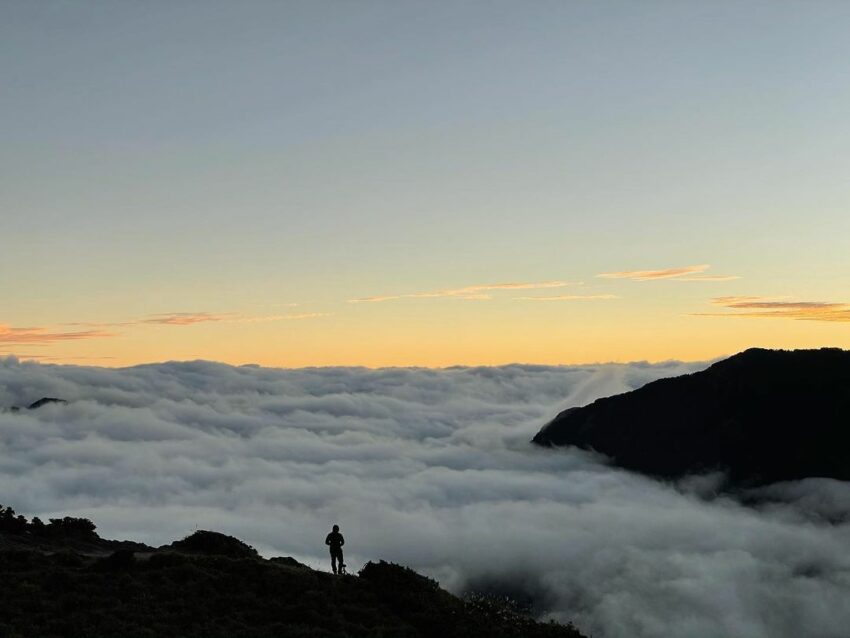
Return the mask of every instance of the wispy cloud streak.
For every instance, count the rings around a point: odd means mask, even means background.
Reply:
[[[656,270],[617,271],[598,274],[598,278],[619,279],[627,279],[635,281],[669,280],[684,281],[719,282],[740,279],[738,275],[717,275],[701,274],[710,268],[709,264],[697,265]]]
[[[136,323],[147,324],[153,324],[177,326],[184,326],[210,322],[217,322],[230,320],[235,316],[231,314],[217,314],[205,312],[197,312],[195,313],[185,312],[175,313],[153,315],[149,318],[137,321]]]
[[[330,316],[331,313],[317,312],[307,312],[272,315],[245,315],[237,313],[182,312],[151,315],[144,318],[129,321],[108,323],[69,323],[64,325],[104,328],[109,327],[126,327],[150,325],[158,325],[183,327],[206,323],[256,323],[280,321],[309,319]]]
[[[530,301],[571,301],[594,300],[603,300],[618,299],[619,296],[611,294],[597,294],[595,295],[565,295],[543,296],[532,296],[516,297],[515,300]]]
[[[754,296],[727,296],[712,299],[712,304],[729,309],[729,312],[695,313],[699,316],[730,317],[784,319],[813,321],[836,322],[850,322],[850,304],[835,302],[811,301],[785,301],[774,298]]]
[[[67,341],[112,337],[116,334],[103,330],[67,331],[52,331],[43,327],[26,327],[16,328],[6,324],[0,324],[0,343],[11,344],[28,344],[32,345],[45,344]]]
[[[468,300],[487,300],[493,298],[489,293],[495,291],[531,289],[545,289],[560,288],[577,284],[576,282],[558,281],[546,281],[544,282],[517,282],[475,285],[460,288],[391,295],[372,296],[350,299],[348,303],[372,303],[403,299],[444,298],[452,298]]]
[[[227,320],[240,323],[259,323],[280,321],[304,320],[331,316],[333,313],[317,312],[306,312],[304,313],[295,313],[280,315],[258,316],[244,316]]]
[[[721,282],[741,279],[741,277],[737,275],[705,275],[697,274],[692,276],[672,278],[675,281],[688,281],[711,282]]]

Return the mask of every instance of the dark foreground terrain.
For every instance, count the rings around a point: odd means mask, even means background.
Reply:
[[[779,351],[751,349],[716,363],[701,372],[652,382],[634,391],[597,400],[591,404],[562,412],[533,438],[536,444],[551,446],[574,446],[601,452],[623,467],[666,479],[719,470],[726,472],[731,488],[813,477],[850,480],[850,352],[832,348],[816,350]]]
[[[203,530],[170,545],[154,548],[137,543],[100,540],[91,521],[76,518],[52,519],[47,525],[35,519],[31,522],[0,505],[0,637],[30,637],[159,637],[358,637],[479,637],[582,638],[574,628],[538,622],[508,601],[482,595],[460,599],[439,588],[437,583],[404,567],[385,562],[369,563],[356,575],[338,577],[309,568],[290,558],[263,559],[249,546],[232,537]]]

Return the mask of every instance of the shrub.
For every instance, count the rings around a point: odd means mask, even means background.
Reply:
[[[231,536],[211,531],[200,530],[183,539],[172,543],[171,548],[179,551],[209,555],[219,555],[237,558],[258,558],[259,554],[253,547]]]
[[[91,521],[85,518],[65,517],[60,519],[56,518],[50,519],[45,531],[48,536],[55,537],[66,537],[87,538],[98,537],[95,533],[96,525]]]
[[[110,555],[100,559],[95,563],[94,568],[99,571],[111,572],[124,571],[131,569],[136,565],[135,555],[133,551],[125,549],[120,549]]]
[[[21,515],[17,515],[13,508],[0,505],[0,531],[9,533],[18,534],[24,533],[28,527],[27,519]]]

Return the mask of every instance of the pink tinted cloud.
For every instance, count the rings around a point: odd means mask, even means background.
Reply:
[[[643,270],[610,272],[598,274],[596,277],[612,279],[627,279],[635,281],[669,280],[684,281],[717,282],[728,281],[741,278],[736,275],[712,275],[703,273],[711,267],[707,264],[655,270]]]
[[[741,277],[737,275],[718,275],[696,274],[691,276],[686,276],[673,278],[674,281],[688,281],[711,282],[721,282],[741,279]]]
[[[850,322],[850,304],[835,302],[813,301],[788,301],[765,297],[753,296],[727,296],[712,299],[712,304],[729,309],[729,312],[697,313],[702,316],[760,318],[785,319],[812,321],[837,322]]]
[[[135,323],[177,326],[183,326],[192,325],[200,323],[217,322],[232,319],[234,315],[230,314],[217,314],[205,312],[180,312],[154,315],[149,318],[140,320]]]
[[[107,323],[95,323],[89,322],[64,324],[70,326],[99,328],[114,327],[126,327],[150,325],[159,325],[183,327],[206,323],[217,323],[221,322],[236,323],[247,323],[292,320],[300,320],[328,316],[330,313],[309,312],[256,316],[233,313],[187,312],[177,312],[152,315],[145,318],[128,321]]]
[[[0,343],[11,344],[28,344],[35,345],[77,340],[104,338],[116,336],[115,334],[104,330],[62,331],[54,331],[41,327],[25,327],[17,328],[4,324],[0,324]]]
[[[603,300],[618,299],[619,296],[611,294],[596,294],[594,295],[565,295],[543,296],[532,296],[516,297],[515,300],[532,301],[570,301],[593,300]]]
[[[468,300],[487,300],[493,298],[489,293],[495,291],[531,289],[550,289],[576,285],[576,282],[558,281],[546,281],[542,282],[519,282],[473,285],[460,288],[391,295],[382,295],[350,299],[348,303],[381,302],[402,299],[445,298],[452,298]]]

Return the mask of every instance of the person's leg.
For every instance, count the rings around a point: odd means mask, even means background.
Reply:
[[[332,570],[334,574],[337,574],[337,558],[335,553],[331,551],[331,564]]]

